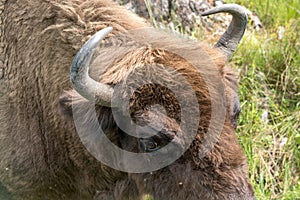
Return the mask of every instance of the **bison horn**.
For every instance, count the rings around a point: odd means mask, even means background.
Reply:
[[[232,16],[232,20],[228,28],[215,45],[215,47],[219,48],[227,57],[229,59],[230,59],[233,52],[234,52],[244,33],[247,25],[247,17],[245,8],[235,4],[224,4],[226,5],[219,6],[209,10],[200,15],[205,16],[217,13],[224,12],[230,13]]]
[[[71,83],[74,89],[81,95],[90,101],[94,102],[97,104],[109,107],[111,106],[111,101],[113,94],[114,90],[111,86],[96,81],[91,78],[88,73],[89,71],[89,66],[94,50],[97,45],[106,35],[112,31],[112,27],[108,27],[101,30],[91,37],[83,46],[79,51],[75,57],[73,61],[71,67],[70,74]]]

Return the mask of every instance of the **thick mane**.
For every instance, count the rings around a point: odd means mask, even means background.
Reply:
[[[69,1],[69,0],[60,1],[54,0],[49,0],[49,2],[57,13],[56,22],[52,25],[46,28],[45,31],[54,30],[58,31],[63,39],[72,44],[79,44],[73,47],[78,49],[84,41],[86,41],[96,30],[100,30],[108,26],[112,26],[114,30],[112,34],[113,35],[130,30],[145,27],[149,27],[145,20],[127,11],[124,7],[120,7],[117,3],[106,0],[96,1],[74,0]]]

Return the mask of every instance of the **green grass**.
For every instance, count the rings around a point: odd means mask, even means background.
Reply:
[[[269,199],[287,199],[292,200],[300,199],[300,54],[300,4],[299,0],[228,0],[227,3],[236,3],[244,6],[258,15],[263,24],[263,28],[258,33],[252,29],[249,21],[249,27],[237,51],[229,63],[236,67],[240,73],[240,86],[239,91],[242,110],[237,131],[240,142],[243,147],[248,159],[250,179],[255,189],[256,198],[260,200]],[[200,30],[196,26],[193,32],[188,31],[188,33],[197,38],[202,38],[201,33],[201,26]],[[175,15],[174,19],[175,29],[180,32],[184,32]],[[279,29],[284,30],[282,39],[279,36]]]
[[[300,102],[300,14],[300,5],[299,0],[256,0],[251,1],[243,0],[231,1],[242,5],[246,5],[249,10],[256,12],[261,19],[264,26],[264,29],[257,33],[249,28],[238,50],[230,62],[240,70],[240,97],[242,104],[242,113],[239,122],[238,132],[240,141],[248,158],[249,168],[251,181],[255,188],[257,199],[300,199]],[[284,29],[283,38],[279,38],[278,34],[280,27]],[[263,114],[269,113],[267,119],[262,119]]]

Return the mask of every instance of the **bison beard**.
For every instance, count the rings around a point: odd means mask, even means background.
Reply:
[[[204,81],[195,71],[192,65],[184,59],[162,48],[157,48],[157,44],[169,46],[173,45],[185,52],[194,51],[189,44],[174,44],[173,35],[164,38],[157,32],[149,33],[146,37],[150,46],[143,46],[133,49],[125,55],[117,57],[100,77],[102,63],[95,57],[90,70],[90,76],[104,85],[111,87],[121,82],[128,83],[133,80],[125,79],[131,71],[148,69],[154,73],[167,67],[182,74],[191,83],[199,102],[199,109],[203,114],[199,123],[199,131],[190,148],[174,163],[164,168],[151,173],[133,174],[118,171],[102,164],[89,153],[81,142],[73,123],[73,106],[79,106],[86,121],[91,120],[91,112],[96,111],[98,121],[107,137],[119,147],[133,152],[148,151],[143,142],[122,131],[116,124],[109,104],[96,105],[71,88],[69,81],[69,67],[84,41],[97,31],[109,26],[113,27],[113,31],[103,42],[109,44],[112,37],[134,29],[150,27],[142,19],[108,0],[63,0],[16,0],[12,1],[0,1],[4,8],[1,12],[1,46],[4,75],[0,81],[0,181],[13,195],[16,199],[108,199],[127,200],[142,199],[144,194],[150,194],[156,199],[254,199],[253,189],[248,180],[246,159],[235,135],[237,117],[240,109],[237,93],[237,80],[234,70],[224,65],[244,33],[243,23],[235,18],[228,34],[220,39],[215,48],[210,48],[206,43],[199,43],[199,48],[205,51],[205,55],[198,55],[200,61],[208,54],[215,65],[216,65],[224,88],[216,89],[226,101],[226,119],[222,131],[214,148],[203,157],[198,156],[211,114],[211,95]],[[138,124],[149,123],[149,116],[155,115],[165,117],[165,130],[153,138],[163,146],[181,131],[178,124],[185,120],[180,118],[180,106],[171,92],[157,85],[146,85],[137,91],[131,90],[125,95],[131,95],[129,108],[132,119]],[[154,102],[159,102],[166,110],[167,115],[153,112],[147,108]],[[231,12],[232,16],[245,18],[234,5],[234,12],[227,6],[224,11]],[[162,81],[168,81],[175,77],[161,77]],[[146,101],[147,95],[154,96],[151,102]],[[144,90],[146,96],[140,95]],[[238,30],[233,27],[243,27]],[[161,125],[159,120],[154,122]],[[131,37],[138,38],[138,34]]]

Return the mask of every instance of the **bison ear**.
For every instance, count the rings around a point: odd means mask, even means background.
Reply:
[[[69,91],[65,91],[60,95],[59,100],[59,110],[62,115],[68,119],[72,119],[73,118],[72,109],[73,105],[79,103],[87,103],[87,100],[85,99],[74,90],[67,90]]]
[[[238,91],[238,86],[237,81],[238,83],[238,77],[236,72],[233,68],[229,67],[225,67],[227,68],[224,68],[224,75],[226,88],[227,106],[228,111],[230,116],[231,121],[235,129],[236,127],[237,129],[237,124],[239,115],[241,111],[239,98]]]
[[[74,94],[74,91],[72,90],[68,91],[65,91],[60,95],[59,100],[59,110],[61,114],[69,119],[72,119],[72,99],[74,98],[72,98]]]

